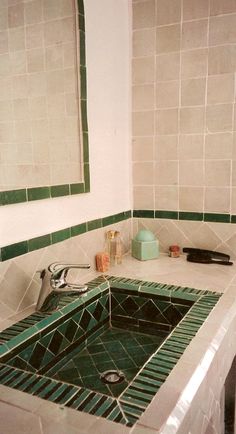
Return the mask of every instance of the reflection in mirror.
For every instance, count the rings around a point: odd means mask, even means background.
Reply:
[[[83,22],[83,15],[78,15],[77,0],[17,0],[0,5],[1,15],[0,68],[0,190],[3,191],[79,183],[83,182],[82,139],[83,133],[80,119],[81,87],[80,78],[81,68],[79,42],[79,33],[78,22]]]

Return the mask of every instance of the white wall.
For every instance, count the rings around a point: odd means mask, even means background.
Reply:
[[[130,1],[124,0],[84,0],[85,6],[88,85],[88,113],[90,148],[91,192],[86,194],[54,199],[4,206],[0,207],[0,246],[3,246],[42,235],[86,221],[117,213],[131,208],[130,167],[130,69]]]

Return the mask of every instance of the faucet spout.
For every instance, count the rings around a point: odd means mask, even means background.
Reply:
[[[74,268],[79,269],[89,269],[91,265],[87,264],[71,264],[51,263],[47,269],[42,270],[40,276],[42,280],[42,283],[37,303],[36,310],[40,310],[42,307],[47,296],[52,292],[57,292],[61,289],[67,287],[80,293],[86,292],[88,288],[86,285],[82,285],[77,283],[73,283],[67,282],[66,278],[69,270]]]

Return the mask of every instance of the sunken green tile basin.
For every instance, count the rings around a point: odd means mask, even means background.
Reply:
[[[57,304],[58,310],[50,314],[46,312],[36,312],[28,317],[0,333],[0,384],[34,395],[49,401],[111,420],[129,426],[133,426],[148,406],[219,299],[222,294],[190,288],[129,279],[103,276],[88,283],[89,291],[78,297],[68,294],[62,294]]]

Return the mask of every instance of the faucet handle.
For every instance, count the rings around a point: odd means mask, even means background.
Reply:
[[[91,265],[87,264],[66,264],[54,263],[49,265],[48,269],[52,274],[51,273],[51,278],[50,280],[52,288],[55,289],[63,288],[67,286],[72,286],[72,284],[71,284],[66,281],[66,277],[68,273],[69,270],[74,268],[77,269],[89,269]],[[80,285],[76,285],[79,286],[80,288]]]

